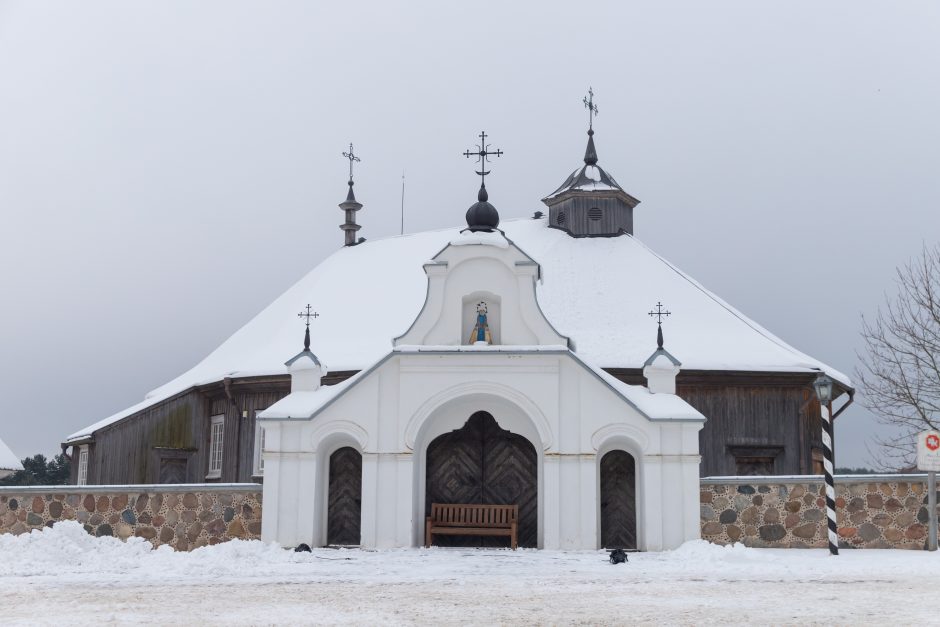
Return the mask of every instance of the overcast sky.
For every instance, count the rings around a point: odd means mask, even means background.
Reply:
[[[593,86],[600,111],[595,128],[600,163],[641,203],[635,213],[636,236],[785,341],[848,374],[855,368],[860,314],[872,315],[892,287],[894,268],[940,238],[940,70],[940,4],[933,2],[527,2],[114,2],[0,2],[0,436],[20,456],[55,452],[66,435],[142,399],[145,393],[190,368],[339,245],[347,163],[340,155],[352,140],[362,158],[356,177],[363,236],[372,239],[399,233],[402,172],[406,172],[406,232],[459,225],[479,186],[471,164],[460,155],[484,128],[504,152],[486,185],[503,218],[529,216],[581,161],[587,120],[580,98]],[[837,420],[838,465],[866,464],[874,420],[857,404]]]

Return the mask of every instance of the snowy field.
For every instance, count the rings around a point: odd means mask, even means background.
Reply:
[[[92,538],[76,523],[62,522],[53,529],[20,536],[0,535],[0,625],[72,624],[449,624],[810,624],[939,624],[937,602],[940,597],[940,552],[880,550],[846,551],[834,559],[824,550],[784,550],[719,547],[696,540],[672,552],[631,554],[629,564],[610,565],[603,552],[568,552],[527,550],[417,549],[378,551],[321,549],[304,555],[259,542],[232,542],[180,554],[166,547],[154,551],[146,541],[135,539],[125,543],[112,538]]]

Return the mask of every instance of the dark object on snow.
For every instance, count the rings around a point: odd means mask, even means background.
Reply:
[[[624,563],[628,562],[628,557],[626,553],[623,549],[618,548],[610,551],[610,555],[609,559],[611,564],[615,564]]]
[[[307,544],[303,543],[299,544],[294,550],[294,552],[311,552],[311,548]]]

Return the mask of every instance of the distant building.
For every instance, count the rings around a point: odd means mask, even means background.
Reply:
[[[22,470],[23,467],[19,459],[4,442],[0,438],[0,480],[11,475],[18,470]]]

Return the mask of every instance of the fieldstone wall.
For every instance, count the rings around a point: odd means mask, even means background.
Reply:
[[[0,488],[0,533],[20,534],[50,526],[61,520],[74,520],[83,524],[87,532],[96,536],[114,536],[123,539],[134,536],[146,539],[155,547],[167,544],[178,550],[186,550],[219,543],[233,538],[259,539],[261,531],[262,499],[261,486],[256,484],[206,484],[201,485],[77,486],[48,486]]]
[[[718,544],[739,542],[755,547],[798,548],[824,548],[828,547],[825,502],[825,486],[821,476],[798,477],[735,477],[702,479],[700,492],[702,538]],[[887,475],[855,476],[847,475],[835,478],[837,518],[841,548],[887,548],[926,549],[929,521],[926,475]]]

